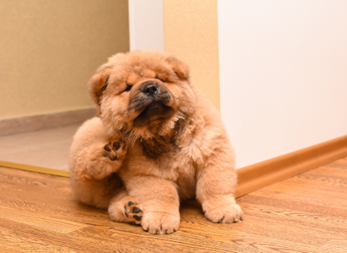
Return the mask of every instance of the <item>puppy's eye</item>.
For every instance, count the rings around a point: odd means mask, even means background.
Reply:
[[[132,86],[132,85],[127,84],[127,88],[123,91],[126,92],[127,92],[131,90]]]
[[[156,74],[155,79],[157,79],[163,82],[166,82],[166,80],[164,80],[164,79],[159,77],[158,74]]]

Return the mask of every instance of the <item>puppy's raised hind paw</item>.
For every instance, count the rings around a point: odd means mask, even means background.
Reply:
[[[120,159],[125,155],[126,151],[126,143],[121,141],[111,141],[104,146],[104,151],[103,155],[104,157],[108,157],[111,161],[116,161]]]

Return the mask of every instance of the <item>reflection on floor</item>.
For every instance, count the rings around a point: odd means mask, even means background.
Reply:
[[[68,171],[68,161],[69,149],[72,142],[72,138],[80,124],[76,124],[65,127],[39,131],[3,136],[0,137],[0,161],[3,161],[35,166],[53,169]]]

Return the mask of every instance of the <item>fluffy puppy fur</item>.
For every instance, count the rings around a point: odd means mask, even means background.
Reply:
[[[180,201],[195,198],[201,203],[206,218],[213,222],[231,223],[242,219],[243,215],[241,208],[236,204],[234,196],[237,180],[234,165],[234,154],[219,113],[211,103],[189,83],[189,70],[187,65],[169,54],[155,51],[135,51],[124,54],[117,54],[109,58],[108,62],[100,67],[89,83],[90,92],[97,106],[99,116],[84,123],[75,135],[70,154],[70,167],[72,188],[75,196],[79,201],[102,208],[108,208],[111,220],[141,224],[143,229],[151,233],[168,234],[178,230],[180,221],[179,208]]]

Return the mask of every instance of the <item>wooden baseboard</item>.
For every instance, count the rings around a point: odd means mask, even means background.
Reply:
[[[16,118],[6,119],[0,120],[0,136],[15,134],[26,132],[42,130],[47,129],[67,126],[68,125],[81,123],[92,117],[96,115],[96,111],[95,108],[88,108],[84,109],[47,114],[29,116]]]
[[[267,186],[284,180],[324,165],[347,156],[347,135],[303,149],[268,160],[242,168],[237,170],[238,179],[239,181],[236,193],[236,197],[242,196]],[[0,161],[0,166],[48,174],[67,177],[70,175],[67,171],[63,171],[39,167]]]
[[[60,170],[46,168],[42,167],[27,165],[10,162],[0,161],[0,166],[17,169],[34,172],[52,175],[65,177],[69,177],[69,172]]]
[[[252,165],[237,170],[239,182],[236,192],[236,197],[239,197],[267,186],[313,169],[347,156],[347,135],[322,143],[287,154]]]

